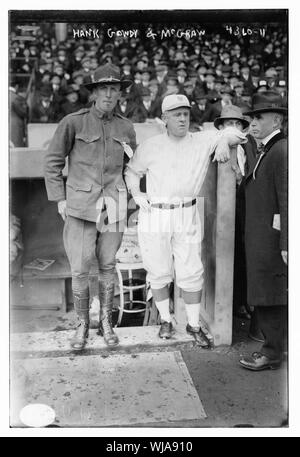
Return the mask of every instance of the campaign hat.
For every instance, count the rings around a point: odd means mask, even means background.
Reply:
[[[120,83],[122,90],[130,86],[133,82],[129,79],[124,79],[121,75],[120,69],[117,66],[110,63],[108,63],[98,67],[95,71],[89,75],[88,80],[84,84],[87,89],[92,90],[96,86],[102,84],[109,83],[113,84],[114,83]]]

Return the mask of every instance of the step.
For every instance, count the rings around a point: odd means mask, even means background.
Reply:
[[[26,356],[40,356],[44,353],[44,355],[57,353],[57,357],[65,353],[73,352],[70,348],[70,340],[74,334],[74,330],[64,330],[62,331],[36,332],[24,333],[12,333],[10,346],[12,353],[22,353]],[[131,348],[140,347],[148,348],[155,347],[167,347],[175,345],[194,342],[194,338],[187,334],[184,326],[176,325],[176,330],[172,338],[167,340],[158,338],[159,326],[120,327],[115,329],[121,343],[113,351],[127,350]],[[97,330],[91,329],[86,347],[85,352],[91,351],[92,353],[106,351],[106,353],[108,349],[102,337],[97,334]]]

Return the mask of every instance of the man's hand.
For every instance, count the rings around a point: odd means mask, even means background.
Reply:
[[[139,192],[133,195],[133,197],[135,202],[140,208],[141,209],[145,211],[149,211],[151,207],[151,206],[148,200],[147,194],[142,192]]]
[[[222,138],[218,143],[216,149],[215,148],[215,153],[213,161],[216,161],[222,163],[227,162],[230,158],[230,147],[228,144],[228,140],[224,138]]]
[[[65,200],[58,202],[58,212],[61,216],[64,221],[65,221],[66,217],[66,200]]]
[[[281,255],[284,263],[287,265],[288,261],[288,252],[286,251],[281,251]]]

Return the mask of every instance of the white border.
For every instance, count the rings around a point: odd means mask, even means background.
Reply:
[[[77,429],[9,429],[9,410],[8,399],[9,365],[8,350],[9,332],[8,299],[9,295],[8,284],[8,176],[8,162],[7,158],[8,144],[8,118],[7,114],[8,100],[7,90],[8,84],[7,53],[8,47],[8,10],[39,10],[41,6],[41,1],[27,1],[26,6],[20,1],[12,1],[5,4],[7,10],[1,9],[1,43],[3,50],[3,61],[5,69],[0,72],[1,76],[1,128],[2,150],[0,190],[3,201],[1,207],[2,220],[0,241],[1,262],[0,345],[0,436],[22,437],[57,436],[139,437],[146,436],[175,437],[181,436],[190,437],[196,436],[205,437],[243,437],[247,436],[254,437],[286,437],[299,436],[300,432],[299,397],[299,388],[300,382],[299,375],[300,331],[299,327],[300,319],[299,313],[300,301],[297,296],[297,281],[299,284],[299,275],[297,271],[299,255],[299,200],[296,185],[299,180],[299,146],[296,139],[297,128],[295,124],[299,117],[300,98],[299,93],[299,34],[300,27],[299,18],[299,2],[285,1],[262,1],[252,0],[248,9],[289,9],[289,73],[290,77],[289,88],[290,97],[289,102],[289,205],[290,217],[289,238],[290,254],[289,261],[290,309],[290,354],[289,377],[289,401],[290,407],[289,416],[290,424],[289,428],[238,429],[226,428],[192,429],[149,428]],[[81,1],[76,0],[70,1],[65,0],[63,9],[99,9],[99,2]],[[123,3],[110,0],[109,7],[100,9],[114,10],[123,9],[134,10],[141,10],[141,2],[136,0]],[[162,2],[155,1],[151,3],[151,9],[182,9],[182,3],[175,0],[169,0]],[[43,3],[43,9],[50,10],[61,9],[61,1],[54,0]],[[202,9],[198,1],[184,2],[185,9]],[[226,1],[226,9],[241,9],[241,2],[235,1]],[[218,1],[211,1],[208,9],[223,9],[224,2]]]

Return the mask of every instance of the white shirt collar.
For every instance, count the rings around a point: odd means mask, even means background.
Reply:
[[[277,129],[274,131],[266,137],[260,141],[264,144],[265,146],[270,140],[272,138],[279,133],[280,133],[280,129]]]

